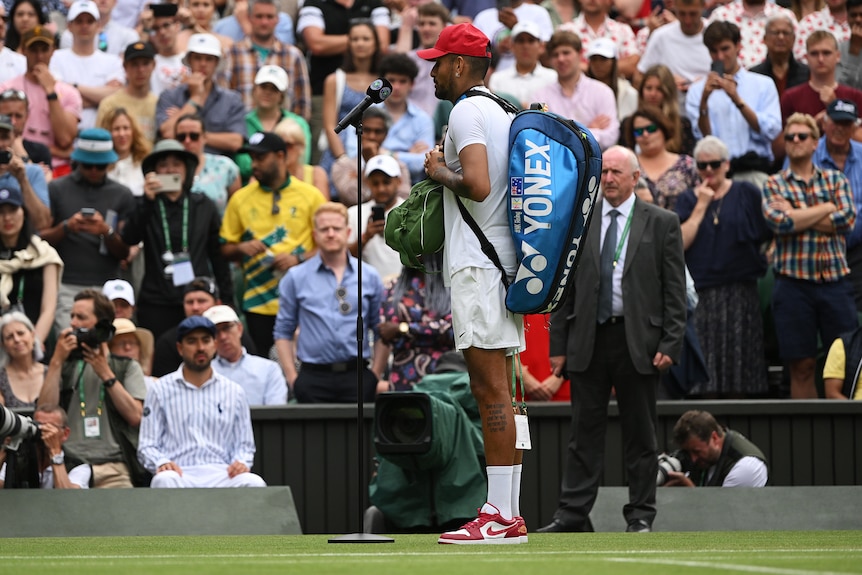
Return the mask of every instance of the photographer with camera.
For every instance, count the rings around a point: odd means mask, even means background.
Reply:
[[[71,431],[69,427],[66,412],[57,404],[47,405],[38,406],[32,418],[39,426],[39,432],[36,438],[37,469],[40,489],[88,489],[92,482],[92,467],[64,450],[63,446],[70,436]],[[7,475],[7,466],[5,462],[0,469],[0,488],[4,488]]]
[[[674,426],[674,440],[680,448],[679,457],[659,455],[658,485],[677,486],[764,487],[768,480],[768,469],[766,457],[760,449],[740,433],[720,426],[708,411],[691,410],[684,413]]]
[[[138,463],[136,455],[138,433],[146,390],[142,369],[135,360],[110,355],[107,343],[113,334],[114,308],[110,301],[96,289],[86,289],[75,295],[71,315],[71,326],[60,333],[37,404],[58,404],[68,412],[70,431],[69,446],[93,465],[94,487],[129,487],[148,484],[148,475]]]

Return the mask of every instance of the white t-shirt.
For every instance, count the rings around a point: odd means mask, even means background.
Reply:
[[[768,478],[768,473],[766,465],[758,458],[750,456],[745,456],[740,459],[732,468],[722,483],[722,487],[761,487],[765,486]],[[712,478],[716,468],[714,465],[708,472],[708,481]]]
[[[508,194],[509,131],[512,119],[499,104],[484,96],[473,96],[458,101],[451,112],[444,144],[445,160],[448,167],[458,173],[463,173],[458,155],[467,145],[480,144],[486,147],[491,190],[483,202],[477,202],[464,198],[460,199],[495,249],[507,274],[514,275],[516,266],[516,255],[509,225],[507,198]],[[477,236],[462,218],[453,191],[444,190],[445,243],[444,252],[444,265],[449,272],[449,278],[460,270],[470,267],[495,269],[494,265],[482,251]]]
[[[177,87],[181,84],[183,76],[187,69],[183,61],[185,52],[172,56],[167,57],[156,54],[155,59],[155,68],[151,78],[151,90],[158,96],[164,91]]]
[[[91,476],[91,466],[87,464],[83,464],[75,467],[67,473],[71,483],[78,485],[82,489],[88,489]],[[53,467],[50,464],[40,475],[40,488],[45,489],[54,489]],[[0,468],[0,480],[5,482],[6,476],[6,462]]]
[[[402,266],[399,253],[388,246],[382,235],[375,235],[372,239],[362,245],[362,257],[363,261],[373,266],[384,281],[390,276],[399,276],[402,270]],[[357,238],[355,230],[360,229],[360,234],[364,232],[371,214],[371,209],[375,204],[374,200],[361,204],[361,213],[360,220],[357,224],[357,205],[348,208],[348,223],[350,228],[349,243],[353,243]],[[403,202],[403,198],[398,198],[393,208]],[[385,212],[387,217],[392,208]]]
[[[69,84],[97,87],[104,86],[115,79],[125,85],[125,74],[121,59],[115,55],[102,52],[97,50],[89,56],[79,56],[70,49],[62,49],[54,52],[49,65],[49,70],[56,79],[61,80]],[[78,128],[81,130],[94,127],[97,113],[97,106],[89,107],[85,106],[82,111]]]
[[[670,69],[672,73],[693,82],[709,73],[711,62],[708,50],[703,43],[703,36],[702,32],[692,36],[685,35],[680,28],[680,23],[676,21],[660,27],[651,34],[647,44],[646,49],[638,63],[637,68],[642,74],[653,65],[664,64]]]
[[[2,83],[24,74],[27,68],[26,57],[4,46],[0,50],[0,83]]]
[[[518,73],[515,66],[500,71],[496,71],[491,75],[489,86],[492,91],[499,93],[503,93],[513,96],[523,105],[528,105],[533,102],[533,94],[538,90],[557,81],[558,76],[556,71],[537,63],[534,69],[529,74],[522,74]]]

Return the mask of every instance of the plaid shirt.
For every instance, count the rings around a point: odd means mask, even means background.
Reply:
[[[258,52],[252,47],[251,39],[247,38],[234,44],[227,54],[225,64],[217,79],[220,86],[235,90],[241,94],[246,110],[254,109],[252,94],[255,75],[262,65],[276,65],[287,71],[290,82],[283,107],[307,120],[311,118],[311,95],[308,71],[304,56],[296,47],[275,41],[265,61],[261,61]]]
[[[852,230],[857,216],[848,180],[840,171],[816,168],[810,181],[801,180],[788,169],[769,177],[764,188],[763,210],[768,227],[777,235],[772,262],[776,273],[793,278],[820,283],[836,281],[850,273],[846,258],[846,237]],[[799,231],[795,230],[792,218],[787,214],[769,206],[769,202],[779,198],[787,199],[796,210],[828,202],[834,203],[838,209],[829,216],[835,228],[831,233],[817,231],[812,227]]]

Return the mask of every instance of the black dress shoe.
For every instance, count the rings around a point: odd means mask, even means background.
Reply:
[[[651,532],[651,527],[645,520],[639,519],[629,523],[626,529],[626,532],[645,533]]]
[[[575,532],[580,531],[576,526],[568,524],[562,522],[555,518],[552,522],[547,525],[536,530],[536,532],[541,533]]]

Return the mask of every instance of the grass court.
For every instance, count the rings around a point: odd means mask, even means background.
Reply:
[[[435,535],[395,535],[395,543],[371,544],[329,544],[325,535],[286,536],[38,538],[0,539],[0,574],[55,575],[172,575],[302,574],[363,575],[403,574],[408,575],[560,575],[564,574],[639,575],[696,574],[827,575],[862,574],[862,531],[830,531],[736,532],[545,534],[530,534],[530,543],[521,545],[467,546],[437,545]]]

